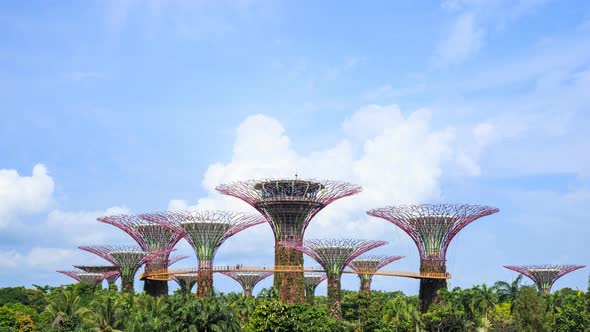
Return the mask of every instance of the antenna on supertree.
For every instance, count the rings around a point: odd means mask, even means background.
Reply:
[[[182,292],[187,295],[190,294],[193,287],[196,284],[198,275],[197,273],[184,273],[180,274],[176,274],[172,275],[172,279],[177,282]]]
[[[430,273],[446,273],[446,252],[450,242],[457,233],[467,225],[479,218],[498,212],[497,208],[488,206],[445,204],[423,204],[421,205],[411,205],[393,206],[370,210],[367,214],[387,220],[399,227],[410,236],[417,246],[420,256],[420,273],[426,275]],[[446,279],[422,278],[420,282],[420,289],[421,309],[425,313],[436,295],[438,290],[447,287]]]
[[[544,294],[549,294],[552,287],[555,281],[565,275],[571,272],[586,267],[583,265],[556,265],[547,264],[543,265],[525,265],[513,266],[509,265],[503,267],[518,272],[528,277],[536,284],[538,291]]]
[[[263,223],[264,219],[259,215],[235,212],[223,211],[171,211],[148,214],[144,214],[140,216],[143,219],[168,227],[178,234],[182,234],[193,248],[198,258],[198,266],[197,297],[210,296],[213,294],[213,273],[212,268],[216,252],[226,239],[249,227]]]
[[[97,285],[105,279],[114,275],[118,274],[118,271],[111,271],[100,273],[90,273],[82,270],[76,271],[69,271],[59,270],[56,272],[64,274],[82,283],[88,284],[92,286],[92,290],[95,291]]]
[[[406,256],[393,256],[373,255],[365,256],[359,257],[353,260],[349,265],[351,269],[357,273],[361,283],[360,286],[360,291],[362,292],[371,293],[371,285],[373,274],[385,266],[393,262],[401,259]]]
[[[164,226],[149,222],[135,215],[125,214],[96,218],[98,221],[115,226],[126,233],[135,240],[141,249],[147,252],[161,251],[173,248],[178,242],[182,238],[182,234],[177,233]],[[168,295],[168,283],[164,280],[154,280],[146,279],[144,283],[144,290],[148,294],[154,296]],[[145,270],[148,274],[150,271],[166,269],[171,264],[168,262],[169,256],[169,250],[161,257],[156,257],[145,264]]]
[[[174,249],[167,249],[162,251],[152,252],[147,252],[136,246],[120,245],[99,245],[97,246],[80,246],[79,249],[87,251],[97,255],[102,258],[108,261],[112,264],[118,267],[121,278],[121,291],[125,293],[134,293],[134,278],[137,271],[143,264],[159,256],[161,256]]]
[[[242,286],[243,290],[243,297],[251,297],[253,289],[257,283],[273,274],[273,272],[228,272],[222,271],[221,273],[235,280]]]
[[[328,315],[332,318],[342,319],[341,306],[341,276],[345,267],[355,258],[370,250],[388,243],[385,241],[381,241],[350,239],[313,239],[311,240],[305,240],[303,245],[295,242],[284,243],[284,245],[304,253],[316,260],[324,269],[327,275],[328,282],[327,301]]]
[[[308,304],[313,305],[315,301],[315,291],[318,285],[328,277],[325,272],[304,272],[305,293],[305,297]]]
[[[223,194],[239,198],[255,208],[264,216],[272,228],[275,238],[275,266],[303,266],[303,257],[301,253],[280,244],[286,242],[294,242],[301,246],[304,237],[304,233],[310,221],[318,212],[331,203],[341,198],[359,193],[363,188],[346,182],[334,181],[321,181],[300,179],[296,174],[295,179],[277,179],[240,181],[228,184],[219,185],[216,190]],[[278,291],[280,299],[283,303],[302,303],[304,299],[304,283],[303,272],[276,272],[274,278],[274,288]]]
[[[112,271],[117,272],[105,278],[105,281],[106,279],[109,286],[109,287],[114,284],[119,277],[120,275],[117,267],[112,265],[96,266],[78,265],[74,265],[73,267],[80,270],[90,273],[101,273],[112,272]]]

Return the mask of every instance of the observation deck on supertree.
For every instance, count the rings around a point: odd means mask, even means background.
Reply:
[[[303,244],[292,242],[284,243],[283,245],[302,252],[316,260],[324,269],[327,275],[328,282],[327,295],[327,303],[328,315],[332,318],[342,319],[341,304],[341,276],[345,267],[354,259],[366,252],[373,249],[387,244],[386,241],[363,240],[353,239],[312,239],[310,240],[305,240]]]
[[[303,254],[288,247],[282,246],[280,243],[293,242],[301,246],[305,230],[312,219],[318,212],[331,203],[341,198],[359,193],[363,188],[346,182],[305,180],[297,178],[291,179],[276,179],[241,181],[217,186],[216,190],[223,194],[238,198],[252,206],[264,216],[271,227],[275,237],[275,266],[303,266]],[[274,288],[278,291],[280,299],[283,303],[302,303],[304,299],[304,283],[303,272],[281,272],[274,275]]]
[[[198,260],[197,297],[212,296],[213,292],[213,273],[212,268],[216,252],[226,239],[249,227],[263,223],[265,219],[258,215],[236,212],[222,211],[170,211],[139,215],[142,219],[162,225],[185,237],[196,253]]]
[[[95,290],[96,286],[105,279],[114,275],[118,275],[118,271],[110,271],[99,273],[92,273],[81,270],[77,271],[69,271],[59,270],[56,272],[64,274],[80,282],[88,284],[92,286],[93,291]]]
[[[113,265],[94,266],[82,265],[74,265],[73,267],[80,270],[90,273],[103,273],[115,271],[116,273],[113,274],[105,278],[106,279],[109,286],[113,285],[119,277],[120,275],[117,267]]]
[[[193,287],[196,284],[198,275],[197,273],[181,273],[183,274],[178,274],[172,275],[172,279],[178,284],[183,293],[188,294],[190,294]]]
[[[315,291],[317,287],[322,281],[326,280],[327,276],[325,272],[304,272],[305,294],[306,302],[311,305],[313,305],[315,301]]]
[[[220,272],[223,274],[235,280],[242,286],[243,290],[243,297],[251,297],[253,289],[256,285],[259,282],[273,274],[272,272]]]
[[[142,250],[148,252],[160,251],[174,248],[183,235],[173,231],[169,228],[162,225],[155,224],[140,218],[137,215],[123,214],[121,215],[114,215],[97,218],[98,221],[115,226],[126,233],[135,240]],[[144,290],[148,294],[154,296],[168,295],[168,285],[167,281],[145,279]],[[157,257],[145,263],[145,272],[164,269],[172,264],[168,262],[169,256],[168,252],[161,257]]]
[[[571,272],[586,267],[583,265],[555,265],[548,264],[544,265],[524,265],[514,266],[508,265],[503,267],[518,272],[526,276],[535,282],[539,292],[545,294],[549,294],[552,287],[555,281],[565,275]]]
[[[87,251],[96,255],[108,261],[118,268],[121,278],[121,291],[125,293],[134,293],[134,278],[136,273],[141,266],[147,262],[157,257],[161,257],[174,249],[169,249],[153,252],[149,252],[142,250],[139,246],[117,245],[99,245],[95,246],[80,246],[79,249]]]
[[[393,206],[371,210],[367,212],[369,215],[385,219],[396,225],[409,235],[417,246],[420,256],[420,272],[446,272],[446,251],[451,241],[457,233],[467,225],[481,217],[495,213],[500,210],[494,207],[474,205],[440,204],[424,204],[422,205],[411,205]],[[421,310],[425,313],[436,295],[438,290],[447,287],[446,279],[421,279],[419,295],[421,302]]]
[[[406,256],[394,256],[372,255],[369,256],[365,256],[359,257],[351,261],[349,265],[352,270],[358,273],[358,276],[360,280],[360,291],[370,293],[371,289],[371,285],[373,274],[385,266],[393,262],[401,259]]]

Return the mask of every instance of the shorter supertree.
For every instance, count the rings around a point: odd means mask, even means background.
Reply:
[[[350,268],[357,273],[361,283],[360,286],[360,291],[370,293],[371,289],[371,285],[373,274],[385,266],[393,262],[401,259],[406,256],[391,256],[373,255],[371,256],[365,256],[357,258],[351,261]]]
[[[381,241],[350,239],[313,239],[304,241],[303,245],[296,242],[283,243],[284,246],[293,248],[306,254],[316,260],[324,269],[327,275],[328,282],[327,297],[327,301],[328,315],[332,318],[342,319],[341,304],[341,276],[345,267],[355,258],[370,250],[386,244],[386,241]]]
[[[306,303],[313,305],[314,303],[315,295],[315,291],[318,285],[327,278],[326,273],[322,272],[304,272],[305,293]]]
[[[104,279],[107,280],[109,287],[113,285],[119,277],[120,275],[116,266],[112,265],[95,266],[81,265],[74,265],[73,267],[80,270],[90,273],[103,273],[115,271],[116,273],[112,274]]]
[[[243,293],[244,297],[251,297],[253,288],[255,287],[257,283],[273,274],[273,272],[220,272],[223,274],[235,280],[241,285],[243,289]]]
[[[93,253],[106,260],[118,267],[121,278],[121,291],[125,293],[134,293],[134,277],[139,268],[145,263],[157,257],[162,257],[166,251],[169,252],[173,249],[167,249],[162,251],[150,252],[145,251],[136,246],[122,245],[100,245],[96,246],[80,246],[79,249]]]
[[[584,267],[583,265],[553,265],[548,264],[544,265],[536,265],[506,266],[503,267],[520,273],[528,277],[534,281],[539,291],[545,294],[549,294],[552,286],[555,281],[566,274]]]
[[[176,274],[172,275],[172,279],[177,282],[181,290],[184,294],[190,294],[193,287],[196,283],[197,282],[198,274],[196,273],[182,273],[180,274]]]
[[[118,271],[112,271],[100,273],[91,273],[80,270],[78,271],[69,271],[59,270],[56,272],[64,274],[82,283],[88,284],[92,286],[93,291],[95,290],[97,285],[105,279],[114,275],[118,274]]]

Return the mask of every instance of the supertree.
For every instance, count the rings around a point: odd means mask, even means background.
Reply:
[[[80,282],[88,284],[92,286],[93,291],[95,290],[97,285],[105,279],[114,275],[118,274],[118,271],[111,271],[99,273],[90,273],[82,270],[74,271],[69,271],[59,270],[56,272],[64,274]]]
[[[176,281],[183,293],[187,294],[191,294],[190,293],[193,287],[196,283],[197,282],[198,274],[196,273],[183,273],[179,274],[176,274],[172,275],[172,280]]]
[[[426,278],[429,276],[446,274],[446,251],[451,241],[456,234],[467,225],[479,218],[498,212],[496,207],[473,205],[441,204],[424,204],[422,205],[411,205],[393,206],[371,210],[367,212],[369,215],[385,219],[399,227],[410,236],[417,246],[420,256],[420,273],[427,277],[420,279],[420,287],[419,296],[421,300],[421,310],[425,313],[436,295],[438,290],[447,287],[446,279],[440,278]]]
[[[155,224],[140,218],[136,215],[126,214],[121,215],[114,215],[97,218],[98,221],[115,226],[123,231],[134,239],[143,251],[150,252],[172,249],[183,236],[162,225]],[[146,279],[144,282],[144,291],[148,294],[154,296],[168,295],[168,285],[167,281]],[[169,251],[168,251],[160,257],[155,257],[147,263],[146,261],[145,270],[148,274],[151,271],[164,269],[171,265],[168,261]]]
[[[306,302],[312,305],[314,304],[315,296],[315,291],[318,285],[327,278],[326,272],[304,272],[305,294]]]
[[[360,291],[370,293],[371,289],[371,285],[373,274],[385,266],[393,262],[401,259],[406,256],[392,256],[374,255],[369,256],[365,256],[359,257],[351,261],[349,265],[351,269],[357,273],[360,280]]]
[[[296,177],[295,179],[278,179],[242,181],[220,185],[216,188],[220,193],[241,199],[259,211],[266,219],[272,228],[275,238],[275,266],[303,266],[303,255],[299,252],[283,245],[280,243],[293,242],[301,246],[305,230],[313,217],[326,206],[338,199],[359,193],[363,188],[345,182],[333,181],[302,180]],[[303,272],[281,272],[274,275],[274,287],[278,292],[281,301],[285,303],[302,303],[304,299],[304,283]]]
[[[260,215],[225,211],[201,211],[188,210],[184,211],[170,211],[140,215],[141,218],[167,227],[185,238],[193,248],[198,259],[197,297],[210,296],[213,294],[213,273],[212,268],[216,252],[226,239],[249,227],[263,223],[264,219]]]
[[[257,283],[273,274],[273,272],[226,272],[222,271],[221,273],[233,279],[239,283],[243,289],[243,293],[244,297],[251,297],[253,289]]]
[[[295,242],[284,243],[284,245],[304,253],[316,260],[324,269],[327,275],[328,282],[327,295],[327,301],[328,315],[333,318],[342,319],[341,306],[341,276],[345,267],[355,258],[370,250],[386,244],[386,241],[381,241],[350,239],[313,239],[311,240],[305,240],[303,244]]]
[[[109,287],[114,284],[119,277],[120,275],[117,266],[111,265],[96,266],[80,265],[74,265],[73,267],[80,270],[90,273],[104,273],[113,271],[117,272],[105,278],[105,281],[106,279],[109,286]]]
[[[161,257],[173,250],[169,249],[153,252],[147,252],[136,246],[120,245],[99,245],[95,246],[80,246],[79,249],[93,253],[117,266],[121,277],[121,291],[125,293],[134,293],[134,278],[137,271],[143,264],[155,258]]]
[[[553,284],[558,279],[566,274],[584,267],[584,265],[558,265],[547,264],[543,265],[525,265],[515,266],[509,265],[503,267],[520,273],[534,281],[539,291],[545,294],[549,294]]]

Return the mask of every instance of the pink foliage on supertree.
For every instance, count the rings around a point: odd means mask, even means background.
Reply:
[[[75,271],[70,271],[58,270],[57,272],[68,276],[80,282],[83,282],[94,286],[103,281],[103,280],[118,274],[118,271],[111,271],[99,273],[97,272]]]
[[[556,280],[571,272],[586,267],[583,265],[569,265],[547,264],[541,265],[517,265],[519,266],[508,265],[503,267],[522,274],[534,281],[540,291],[547,294],[549,293],[552,286]]]
[[[255,287],[257,283],[273,274],[273,272],[228,272],[222,271],[221,273],[233,279],[239,283],[243,287],[244,296],[252,296],[252,291],[254,287]]]
[[[385,266],[395,261],[405,258],[405,256],[397,256],[375,255],[364,256],[358,257],[350,262],[349,267],[356,272],[360,274],[367,273],[372,273],[376,272]]]

